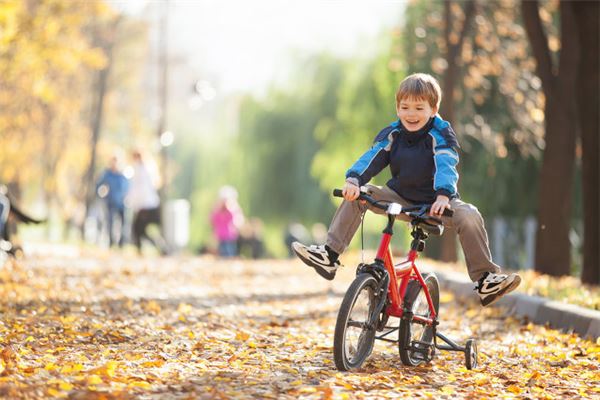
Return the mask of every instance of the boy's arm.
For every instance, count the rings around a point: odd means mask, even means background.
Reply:
[[[374,145],[355,162],[346,173],[347,181],[354,182],[355,179],[358,186],[364,185],[368,182],[384,168],[389,164],[389,157],[391,146],[393,139],[391,132],[387,133],[387,130],[384,130],[376,137]]]
[[[449,123],[436,116],[434,123],[434,128],[429,132],[433,139],[433,145],[435,166],[434,183],[435,196],[442,195],[451,199],[457,196],[457,185],[459,176],[456,167],[459,162],[459,156],[456,150],[459,146],[454,132]]]

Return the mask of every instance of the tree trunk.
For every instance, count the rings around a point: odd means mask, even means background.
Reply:
[[[600,67],[599,63],[600,53],[600,4],[594,1],[580,1],[573,3],[573,8],[577,22],[581,46],[581,59],[578,76],[578,90],[580,95],[579,114],[581,125],[583,200],[583,216],[584,230],[582,282],[592,284],[600,284],[600,240],[599,233],[600,217],[599,208],[600,164],[599,160],[600,146],[599,140],[600,132],[598,114],[600,107],[599,101],[600,85],[599,75]]]
[[[118,17],[110,26],[99,27],[95,41],[99,42],[104,51],[107,61],[106,66],[98,72],[97,82],[95,86],[96,100],[91,118],[91,125],[92,135],[90,145],[90,162],[85,175],[85,199],[86,217],[96,195],[95,190],[95,181],[97,150],[104,114],[104,100],[108,87],[108,80],[113,60],[114,34],[122,17]]]
[[[540,19],[537,1],[522,1],[523,21],[535,56],[537,73],[541,79],[546,100],[545,109],[545,146],[540,177],[538,220],[538,227],[536,241],[535,269],[540,272],[556,276],[569,274],[571,261],[570,252],[571,246],[569,236],[572,198],[576,135],[578,127],[577,118],[575,85],[579,55],[577,31],[571,4],[562,0],[560,6],[561,32],[561,51],[558,69],[554,67],[548,46],[547,38]]]
[[[576,117],[574,110],[567,114],[561,96],[548,97],[545,109],[546,119],[546,143],[541,170],[540,181],[538,219],[535,254],[535,269],[540,272],[555,276],[568,275],[570,271],[570,241],[569,236],[572,201],[572,194],[575,152],[575,137],[573,123]]]
[[[451,1],[444,2],[446,57],[448,66],[445,72],[442,85],[444,94],[440,108],[444,118],[453,126],[455,122],[454,101],[454,93],[457,81],[460,75],[460,62],[459,58],[462,52],[464,40],[470,29],[472,19],[475,13],[475,1],[466,1],[464,8],[465,17],[461,31],[458,35],[458,42],[452,43],[451,39],[452,33],[452,22]],[[455,230],[447,230],[441,239],[441,243],[440,260],[446,262],[456,262],[458,258],[457,255],[457,236]]]

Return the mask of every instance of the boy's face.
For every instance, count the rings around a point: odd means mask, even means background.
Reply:
[[[437,112],[437,107],[432,107],[425,99],[403,98],[397,105],[397,114],[402,124],[408,131],[412,132],[417,131],[426,125],[430,118],[432,118]]]

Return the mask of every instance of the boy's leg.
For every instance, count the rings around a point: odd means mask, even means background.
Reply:
[[[444,225],[456,229],[461,245],[463,249],[470,279],[474,282],[478,281],[486,272],[499,273],[501,268],[492,262],[487,233],[484,226],[483,218],[476,207],[459,199],[454,199],[449,203],[454,213],[453,217],[443,217]]]
[[[490,305],[503,295],[515,289],[520,284],[520,277],[515,274],[505,275],[500,273],[502,269],[492,261],[488,238],[483,219],[477,208],[458,199],[454,199],[449,203],[454,211],[453,217],[443,217],[444,224],[449,227],[455,227],[464,253],[470,279],[474,282],[478,282],[478,291],[483,305]]]
[[[348,246],[357,229],[360,224],[362,215],[369,206],[358,201],[347,202],[343,201],[334,216],[328,232],[328,237],[325,245],[315,245],[307,246],[298,242],[292,242],[292,248],[298,257],[306,264],[314,268],[318,274],[326,279],[330,280],[334,279],[337,269],[340,265],[338,257]],[[389,188],[370,185],[366,185],[371,196],[376,200],[384,200],[397,202],[404,205],[408,204]],[[383,214],[382,210],[372,208],[373,212]]]

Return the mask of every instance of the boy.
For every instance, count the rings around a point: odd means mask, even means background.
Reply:
[[[408,76],[401,83],[396,95],[396,109],[399,120],[384,128],[377,136],[371,149],[362,155],[347,172],[343,191],[344,199],[334,216],[328,232],[326,244],[306,246],[298,242],[292,243],[292,248],[300,259],[327,280],[332,280],[340,263],[337,258],[348,246],[360,224],[362,215],[370,205],[355,201],[360,193],[360,187],[364,185],[375,200],[392,201],[407,207],[413,204],[432,203],[431,215],[442,219],[446,226],[456,228],[463,249],[470,278],[476,285],[476,289],[483,306],[491,305],[502,296],[516,289],[521,280],[518,274],[500,274],[500,267],[492,262],[484,222],[476,207],[460,200],[457,190],[458,174],[456,168],[458,161],[458,142],[450,124],[437,115],[442,93],[438,83],[434,77],[421,73]],[[366,184],[388,164],[393,177],[382,187]],[[446,208],[454,210],[454,217],[441,217]],[[377,213],[382,213],[380,209],[370,208]]]

